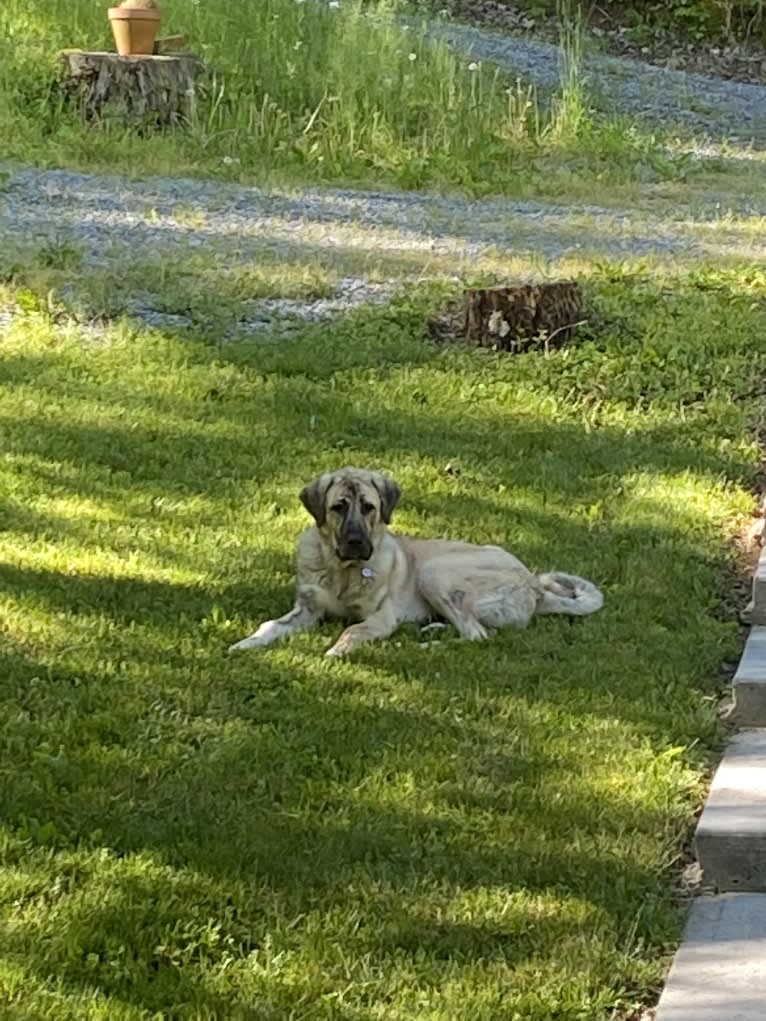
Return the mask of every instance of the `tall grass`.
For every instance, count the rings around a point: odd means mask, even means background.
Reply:
[[[580,174],[593,177],[606,129],[610,154],[607,168],[616,181],[631,180],[637,164],[630,135],[592,121],[580,73],[582,35],[575,17],[564,18],[561,91],[552,103],[540,104],[533,90],[490,66],[456,55],[443,43],[429,38],[425,27],[402,23],[389,0],[373,6],[357,0],[206,0],[177,0],[167,7],[163,33],[186,32],[210,71],[187,128],[138,133],[118,116],[106,114],[99,124],[83,124],[76,110],[65,105],[55,84],[62,48],[113,49],[105,8],[95,0],[73,0],[62,6],[43,0],[2,0],[0,16],[0,158],[137,172],[190,173],[263,181],[269,178],[460,189],[474,193],[534,191],[562,173],[561,149],[575,150]],[[625,152],[614,152],[615,136]]]
[[[142,141],[116,120],[86,130],[49,94],[58,49],[75,46],[90,49],[112,48],[105,10],[92,0],[78,0],[55,6],[41,0],[5,0],[0,11],[0,118],[7,156],[100,159],[108,156],[185,167],[194,162],[230,168],[230,172],[289,167],[323,178],[352,180],[379,175],[409,188],[440,181],[472,187],[484,179],[501,188],[514,173],[521,145],[531,142],[527,114],[507,91],[510,85],[501,75],[451,54],[443,44],[428,43],[423,31],[398,26],[392,9],[384,4],[369,13],[359,2],[321,3],[310,0],[247,0],[234,4],[177,0],[169,10],[162,31],[184,31],[213,72],[188,130]]]
[[[560,93],[553,102],[550,130],[553,137],[563,141],[574,141],[593,128],[591,112],[582,75],[582,64],[584,40],[584,25],[581,9],[573,6],[569,0],[559,0],[557,10],[560,26],[560,42],[561,46],[559,62]]]

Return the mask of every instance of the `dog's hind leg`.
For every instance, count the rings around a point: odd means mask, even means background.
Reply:
[[[229,651],[243,651],[248,649],[264,647],[297,632],[307,630],[315,626],[322,619],[323,613],[317,609],[315,601],[309,591],[299,590],[296,602],[292,610],[278,619],[268,620],[262,623],[254,633],[229,647]]]
[[[451,578],[447,584],[439,561],[433,561],[422,568],[418,576],[418,586],[420,594],[434,611],[453,625],[462,638],[475,641],[489,638],[489,633],[475,614],[472,603],[467,594],[467,586],[461,586],[460,579]]]
[[[427,562],[419,573],[418,583],[421,594],[436,612],[447,619],[465,639],[478,640],[488,637],[489,630],[511,626],[525,627],[534,614],[537,602],[537,584],[534,578],[524,567],[513,562],[505,563],[505,552],[488,548],[470,557],[449,555]]]
[[[481,593],[475,600],[475,613],[484,626],[496,629],[508,627],[526,628],[535,612],[537,600],[535,589],[525,580],[519,583],[506,583],[500,584]]]

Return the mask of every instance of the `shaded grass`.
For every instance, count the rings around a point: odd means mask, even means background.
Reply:
[[[95,320],[116,319],[144,305],[165,314],[186,316],[200,328],[203,324],[217,336],[251,314],[254,302],[271,297],[308,300],[332,295],[342,276],[342,260],[293,258],[289,263],[267,250],[235,262],[233,253],[224,265],[220,255],[192,255],[185,253],[176,259],[149,257],[131,264],[127,255],[125,268],[116,268],[114,263],[82,273],[83,255],[74,247],[63,243],[0,262],[0,298],[31,312],[40,311],[84,323]]]
[[[766,359],[761,277],[747,267],[666,278],[607,264],[592,270],[585,289],[603,327],[591,340],[550,355],[501,356],[428,344],[421,325],[444,288],[418,287],[407,301],[308,330],[283,345],[218,345],[115,323],[94,334],[53,322],[39,304],[11,325],[0,345],[0,607],[2,630],[0,1002],[15,1016],[41,1018],[230,1018],[595,1019],[625,1016],[656,989],[681,927],[674,881],[711,752],[717,745],[718,664],[738,649],[738,626],[721,604],[732,561],[730,537],[749,508],[758,454],[751,436]],[[504,543],[537,569],[557,567],[593,577],[608,593],[604,612],[578,624],[552,618],[477,646],[446,636],[429,646],[412,627],[344,664],[321,658],[339,628],[333,623],[262,655],[226,657],[227,644],[291,601],[294,539],[306,520],[294,494],[307,477],[331,464],[379,464],[400,479],[405,494],[397,524],[403,530]],[[32,295],[63,269],[55,259],[24,281]]]

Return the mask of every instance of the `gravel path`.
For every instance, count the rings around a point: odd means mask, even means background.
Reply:
[[[729,255],[750,258],[766,257],[766,243],[722,219],[716,222],[714,209],[703,211],[703,218],[653,216],[591,205],[548,205],[533,201],[478,200],[411,193],[381,193],[336,189],[308,190],[295,194],[193,179],[153,179],[139,182],[72,172],[28,169],[16,171],[0,196],[0,245],[5,252],[75,249],[86,271],[131,265],[140,251],[145,261],[203,255],[224,267],[263,257],[310,262],[320,256],[358,261],[360,272],[342,277],[332,297],[307,301],[270,299],[252,302],[240,333],[268,330],[276,320],[311,321],[388,298],[398,281],[427,271],[437,263],[458,273],[483,261],[525,260],[534,266],[568,257],[653,257],[692,260]],[[141,295],[128,308],[131,315],[151,325],[177,327],[190,321],[153,308],[151,298]],[[383,258],[403,263],[388,283],[365,279],[364,265]]]
[[[281,255],[304,251],[307,258],[318,250],[451,255],[473,260],[487,253],[554,260],[569,255],[608,256],[662,254],[700,257],[725,251],[739,255],[741,245],[735,230],[715,221],[715,207],[700,210],[698,219],[681,210],[676,216],[640,214],[588,204],[559,205],[501,199],[480,200],[415,193],[353,191],[342,189],[310,189],[296,193],[194,179],[157,178],[141,181],[64,171],[18,170],[0,195],[0,241],[4,247],[68,242],[77,246],[89,266],[104,266],[131,251],[160,256],[197,249],[234,258],[251,257],[267,249]],[[752,216],[766,215],[766,205],[751,202],[747,211]],[[749,254],[763,253],[763,246],[748,243]]]
[[[679,125],[701,136],[755,144],[760,148],[766,144],[766,86],[713,78],[705,75],[661,68],[625,58],[600,55],[585,56],[582,63],[583,81],[589,94],[601,110],[611,113],[623,113],[666,128],[670,125]],[[475,60],[490,61],[545,89],[555,89],[559,81],[560,48],[549,43],[512,38],[486,30],[462,25],[434,24],[430,30],[432,35],[443,39],[455,50]]]
[[[308,301],[273,299],[252,302],[240,332],[269,330],[280,318],[301,321],[320,319],[366,303],[385,300],[400,280],[430,272],[438,261],[440,274],[465,272],[466,265],[525,263],[534,266],[569,257],[660,257],[668,260],[766,256],[760,232],[722,215],[713,197],[694,214],[654,215],[585,204],[548,204],[530,201],[477,200],[410,193],[363,192],[340,189],[277,191],[192,179],[153,179],[139,182],[72,172],[9,168],[12,177],[0,191],[0,250],[9,253],[69,245],[82,257],[84,271],[123,265],[139,251],[146,260],[204,255],[224,267],[265,256],[306,262],[321,256],[345,262],[335,295]],[[668,121],[679,119],[700,133],[718,139],[728,134],[766,139],[766,88],[656,68],[619,58],[588,58],[585,68],[591,86],[619,109]],[[558,77],[558,49],[552,45],[499,36],[483,30],[444,24],[432,28],[471,59],[494,60],[544,85],[554,86]],[[152,296],[136,295],[128,312],[146,323],[176,327],[190,320],[152,306]],[[402,265],[388,280],[370,279],[365,270],[376,259]],[[747,202],[739,212],[757,218],[766,214],[764,198]]]

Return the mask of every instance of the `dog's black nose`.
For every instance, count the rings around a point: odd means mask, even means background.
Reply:
[[[339,553],[342,559],[351,560],[368,560],[372,553],[372,546],[368,538],[363,535],[352,534],[343,537],[342,541],[339,545]]]

